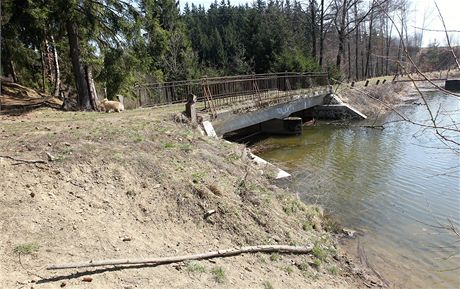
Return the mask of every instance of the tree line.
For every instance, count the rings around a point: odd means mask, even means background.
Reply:
[[[415,60],[421,46],[422,31],[409,34],[408,23],[410,1],[406,0],[286,0],[258,0],[251,4],[235,6],[228,0],[216,1],[207,9],[203,6],[186,3],[181,12],[179,3],[172,0],[3,0],[1,4],[2,38],[1,65],[2,75],[11,76],[16,82],[58,95],[63,91],[75,92],[80,109],[95,109],[97,92],[112,99],[118,94],[134,96],[132,88],[137,84],[180,80],[210,76],[293,71],[297,72],[328,71],[331,78],[338,79],[360,80],[368,77],[400,73],[406,61],[401,44],[401,37],[405,42],[409,53]],[[439,57],[439,53],[425,53],[423,60],[430,56]],[[399,34],[395,34],[395,26],[399,26]]]

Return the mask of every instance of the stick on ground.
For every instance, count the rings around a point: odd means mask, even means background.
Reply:
[[[198,254],[177,256],[130,259],[99,260],[92,260],[78,263],[54,264],[47,267],[47,270],[53,270],[75,268],[109,266],[132,265],[147,264],[154,265],[167,264],[193,260],[209,259],[219,257],[225,257],[234,256],[246,253],[259,253],[257,252],[272,253],[274,252],[292,254],[306,254],[311,252],[313,245],[301,246],[277,245],[260,245],[258,246],[251,246],[221,250]]]
[[[47,162],[43,160],[28,160],[20,159],[5,155],[0,155],[0,158],[4,158],[9,159],[20,163],[16,163],[14,164],[24,163],[28,163],[35,164],[40,163],[44,164]]]

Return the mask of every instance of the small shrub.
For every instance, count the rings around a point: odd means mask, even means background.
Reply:
[[[299,270],[304,271],[308,271],[310,266],[309,267],[308,263],[301,263],[297,265],[299,269]]]
[[[315,258],[313,262],[313,265],[316,267],[320,267],[321,263],[321,260],[317,258]]]
[[[264,281],[262,284],[264,288],[265,289],[274,289],[273,285],[268,281]]]
[[[283,211],[287,214],[291,214],[296,213],[299,209],[299,205],[297,201],[290,201],[289,203],[284,205],[283,207]]]
[[[289,275],[293,273],[293,271],[294,271],[292,266],[286,266],[284,269]]]
[[[302,228],[304,231],[308,231],[312,229],[313,227],[312,223],[308,220],[307,220],[302,224]]]
[[[323,248],[317,243],[316,243],[313,248],[312,250],[312,254],[318,259],[322,261],[323,261],[327,258],[328,254],[327,250],[326,250]]]
[[[330,215],[326,214],[323,218],[323,223],[324,229],[325,231],[337,234],[341,232],[342,229],[341,228],[340,224]]]
[[[202,265],[195,262],[189,262],[188,264],[187,262],[186,269],[187,271],[193,273],[205,273],[206,271],[205,267]]]
[[[165,149],[167,149],[174,148],[174,144],[172,143],[168,143],[170,142],[166,143],[163,145]]]
[[[225,272],[223,268],[221,267],[214,267],[212,270],[212,272],[214,279],[217,283],[223,283],[225,280]]]
[[[25,243],[27,244],[22,244],[18,245],[14,248],[14,252],[18,254],[23,254],[23,255],[27,254],[31,254],[37,252],[38,252],[40,246],[36,243]]]
[[[339,269],[334,265],[330,267],[329,266],[328,270],[330,274],[334,275],[338,275],[339,271]]]
[[[281,257],[279,253],[272,253],[270,256],[270,260],[273,261],[277,261],[281,259]]]

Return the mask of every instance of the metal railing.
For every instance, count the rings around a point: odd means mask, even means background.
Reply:
[[[245,75],[225,77],[212,77],[192,80],[158,83],[139,85],[134,88],[134,92],[137,96],[140,106],[153,106],[187,102],[188,95],[193,94],[197,96],[198,102],[203,102],[205,110],[215,113],[216,109],[219,109],[244,103],[252,103],[253,106],[265,106],[273,102],[281,102],[287,98],[307,93],[318,87],[324,87],[328,85],[328,77],[327,73],[290,73],[277,73]]]

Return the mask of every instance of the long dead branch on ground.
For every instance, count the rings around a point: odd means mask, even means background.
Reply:
[[[0,158],[4,158],[12,160],[17,162],[19,163],[15,163],[12,165],[16,165],[22,163],[28,163],[35,164],[40,163],[44,164],[47,162],[43,160],[29,160],[21,159],[5,155],[0,155]]]
[[[92,260],[83,262],[60,264],[54,264],[47,267],[47,270],[53,270],[75,268],[109,266],[132,265],[146,264],[153,265],[157,265],[174,263],[193,260],[198,260],[209,259],[219,257],[226,257],[240,255],[246,253],[256,253],[260,252],[269,253],[278,252],[276,253],[299,254],[305,254],[310,253],[313,248],[313,245],[301,246],[277,245],[260,245],[256,246],[251,246],[221,250],[204,253],[189,255],[162,257],[156,257],[132,259],[129,258],[125,259],[101,260]]]

